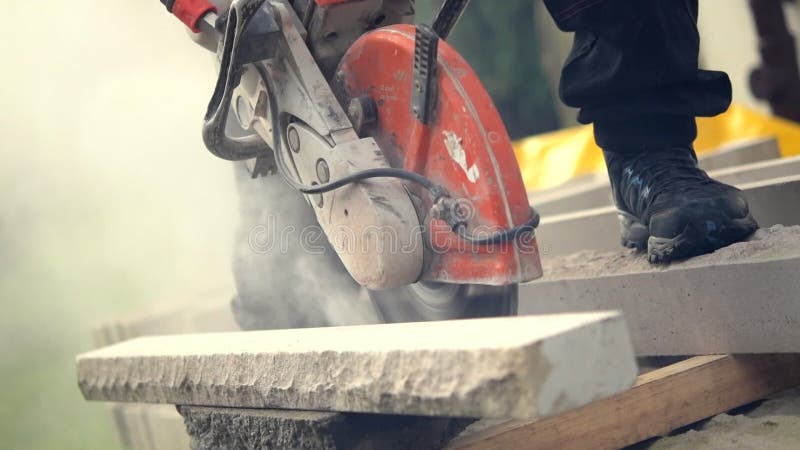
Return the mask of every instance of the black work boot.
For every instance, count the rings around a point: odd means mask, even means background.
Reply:
[[[697,159],[693,148],[679,148],[649,149],[645,152],[632,153],[604,151],[614,197],[622,227],[622,244],[630,248],[647,249],[650,263],[666,263],[673,260],[708,253],[744,239],[753,233],[759,226],[750,213],[748,203],[740,190],[712,179],[702,170],[697,167]]]

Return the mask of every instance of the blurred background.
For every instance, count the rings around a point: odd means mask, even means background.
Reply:
[[[0,285],[0,449],[111,449],[119,447],[104,405],[84,403],[76,386],[74,355],[92,348],[91,328],[111,318],[202,298],[209,293],[232,293],[230,266],[232,238],[238,215],[231,167],[204,151],[200,135],[201,119],[215,79],[212,56],[190,42],[180,24],[166,14],[158,1],[96,0],[30,2],[5,0],[3,14],[4,70],[0,76],[0,121],[2,208],[0,212]],[[559,105],[554,94],[557,73],[571,40],[554,29],[540,3],[533,0],[473,1],[453,40],[484,79],[515,138],[575,124],[573,112]],[[701,0],[702,59],[704,67],[728,70],[734,81],[735,101],[763,109],[751,96],[745,79],[759,59],[746,0]],[[797,35],[800,16],[796,6],[789,6],[789,17]],[[430,18],[432,0],[420,0],[420,18]]]

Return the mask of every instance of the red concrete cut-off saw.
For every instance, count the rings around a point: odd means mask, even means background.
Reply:
[[[414,0],[213,0],[160,0],[195,33],[197,41],[218,53],[219,75],[204,121],[203,136],[206,146],[215,156],[232,161],[247,161],[252,177],[280,174],[287,183],[305,195],[331,245],[354,280],[370,290],[370,296],[387,321],[454,318],[515,313],[517,284],[540,277],[541,267],[534,234],[539,218],[529,203],[507,131],[489,95],[468,63],[445,40],[469,1],[445,0],[432,25],[414,25]]]

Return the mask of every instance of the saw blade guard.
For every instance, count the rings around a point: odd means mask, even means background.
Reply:
[[[533,232],[519,233],[508,239],[493,241],[491,237],[533,222],[534,218],[510,139],[498,111],[476,74],[456,50],[441,39],[436,45],[433,83],[420,92],[419,71],[414,68],[417,27],[410,25],[394,25],[367,33],[354,43],[343,57],[336,73],[335,88],[343,104],[369,99],[374,106],[376,117],[360,126],[360,135],[374,138],[392,166],[419,173],[447,189],[451,203],[444,208],[434,204],[430,196],[410,185],[411,194],[417,199],[418,213],[424,228],[420,243],[425,246],[425,267],[422,280],[442,282],[505,285],[533,280],[541,276],[539,251]],[[419,100],[421,94],[428,96],[429,114],[421,114]]]

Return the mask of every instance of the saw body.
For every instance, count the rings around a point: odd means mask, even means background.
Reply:
[[[433,27],[413,27],[413,2],[406,0],[235,0],[217,17],[217,8],[196,0],[185,0],[195,6],[181,5],[183,23],[202,34],[199,43],[218,42],[220,74],[204,123],[204,140],[211,153],[230,161],[247,161],[253,177],[279,174],[305,195],[327,239],[354,280],[377,294],[383,304],[404,289],[411,302],[427,297],[433,312],[390,314],[392,322],[420,317],[446,318],[514,313],[510,301],[485,308],[493,292],[507,300],[515,298],[515,284],[540,277],[541,269],[534,233],[539,218],[530,207],[507,132],[492,101],[472,69],[443,39],[467,2],[447,2]],[[228,136],[230,118],[245,135]],[[466,298],[484,298],[479,306],[470,306]]]
[[[415,87],[413,62],[415,55],[415,26],[397,25],[370,32],[357,41],[343,57],[337,75],[347,98],[369,97],[377,106],[377,121],[363,128],[362,133],[375,139],[392,165],[422,174],[447,189],[464,216],[463,229],[467,234],[489,236],[528,222],[532,213],[509,138],[499,114],[475,73],[459,54],[446,41],[439,41],[432,113],[427,125],[414,116],[412,102]],[[451,222],[429,214],[423,221],[428,237],[426,244],[431,250],[426,261],[425,280],[453,283],[474,283],[490,285],[505,285],[527,281],[540,276],[538,253],[532,236],[484,245],[474,244],[453,232]],[[428,196],[417,192],[423,212],[435,209]]]

